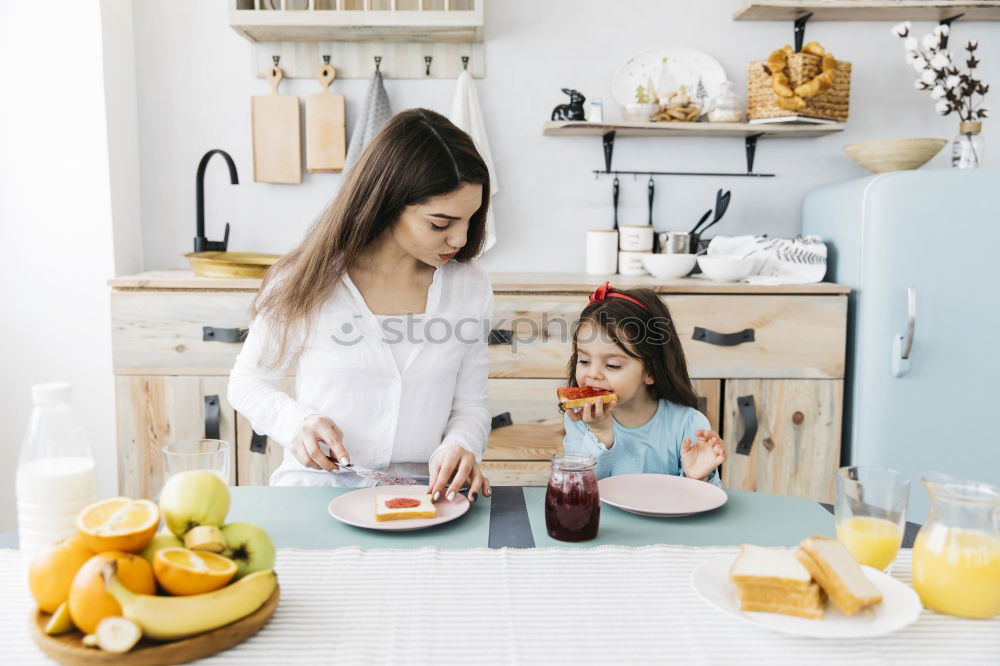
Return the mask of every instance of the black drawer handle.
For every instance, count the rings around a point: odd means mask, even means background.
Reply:
[[[204,400],[205,434],[205,439],[220,439],[220,401],[218,395],[205,395]]]
[[[737,402],[743,424],[744,432],[736,448],[736,454],[749,455],[758,429],[758,422],[753,395],[737,397]]]
[[[512,425],[513,423],[511,415],[509,412],[504,412],[500,414],[492,417],[491,430]]]
[[[248,329],[242,328],[221,328],[209,326],[203,326],[203,341],[214,341],[232,343],[241,343],[245,341],[248,333]]]
[[[755,339],[754,329],[750,328],[734,333],[720,333],[700,327],[695,327],[693,334],[692,339],[719,346],[733,346],[748,342],[753,342]]]
[[[488,345],[511,345],[513,342],[513,331],[505,329],[492,329],[489,334],[488,339]]]
[[[262,435],[253,430],[249,450],[254,453],[265,454],[267,449],[268,439],[266,435]]]

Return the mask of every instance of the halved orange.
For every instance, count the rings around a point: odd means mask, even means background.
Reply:
[[[98,553],[113,550],[136,552],[142,550],[152,539],[156,532],[160,518],[159,509],[155,503],[146,499],[135,500],[125,497],[115,497],[99,501],[83,509],[77,517],[76,526],[88,547]]]
[[[208,592],[221,588],[231,581],[238,570],[235,562],[223,556],[206,551],[195,551],[184,548],[171,547],[157,551],[153,561],[153,570],[159,584],[172,595],[190,595]]]

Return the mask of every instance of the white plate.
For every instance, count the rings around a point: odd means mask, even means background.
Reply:
[[[376,494],[387,494],[410,495],[426,493],[428,486],[404,486],[379,486],[361,489],[341,495],[330,502],[328,510],[332,516],[343,523],[358,527],[384,531],[408,531],[432,527],[456,519],[468,511],[470,503],[464,495],[458,494],[450,501],[442,498],[435,504],[437,515],[434,519],[413,519],[386,521],[380,522],[375,520],[375,510]]]
[[[718,96],[721,84],[727,79],[725,72],[720,63],[707,53],[689,48],[661,48],[646,50],[634,56],[621,65],[614,75],[612,85],[613,95],[619,107],[635,102],[635,92],[639,85],[646,86],[651,79],[658,94],[678,91],[683,84],[692,99],[698,97],[698,84],[700,80],[706,97]]]
[[[688,478],[666,474],[624,474],[604,478],[597,482],[601,501],[617,508],[641,515],[657,517],[681,517],[716,509],[725,504],[728,497],[723,489],[708,483]]]
[[[729,571],[736,555],[715,558],[700,565],[692,574],[692,586],[706,602],[727,614],[765,629],[801,636],[824,638],[864,638],[884,635],[900,630],[917,620],[922,610],[921,603],[915,591],[896,579],[867,566],[861,568],[882,594],[884,601],[850,616],[845,615],[828,599],[822,619],[809,619],[770,613],[741,611],[735,585],[728,580]]]

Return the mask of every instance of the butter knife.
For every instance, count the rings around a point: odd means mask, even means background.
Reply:
[[[418,485],[418,481],[412,478],[403,475],[380,471],[364,467],[358,466],[352,463],[346,465],[338,463],[340,469],[352,472],[364,478],[388,485]]]
[[[335,463],[340,470],[349,471],[364,478],[388,485],[418,485],[418,481],[412,478],[402,475],[376,470],[351,463],[345,464],[341,463],[333,458],[328,447],[324,442],[320,442],[319,445],[321,452]]]

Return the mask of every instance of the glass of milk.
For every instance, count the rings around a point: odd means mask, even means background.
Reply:
[[[72,389],[69,383],[46,383],[32,386],[33,408],[21,450],[16,478],[16,492],[19,541],[23,556],[26,562],[43,546],[75,533],[75,520],[78,513],[96,500],[96,470],[88,441],[70,406]]]

